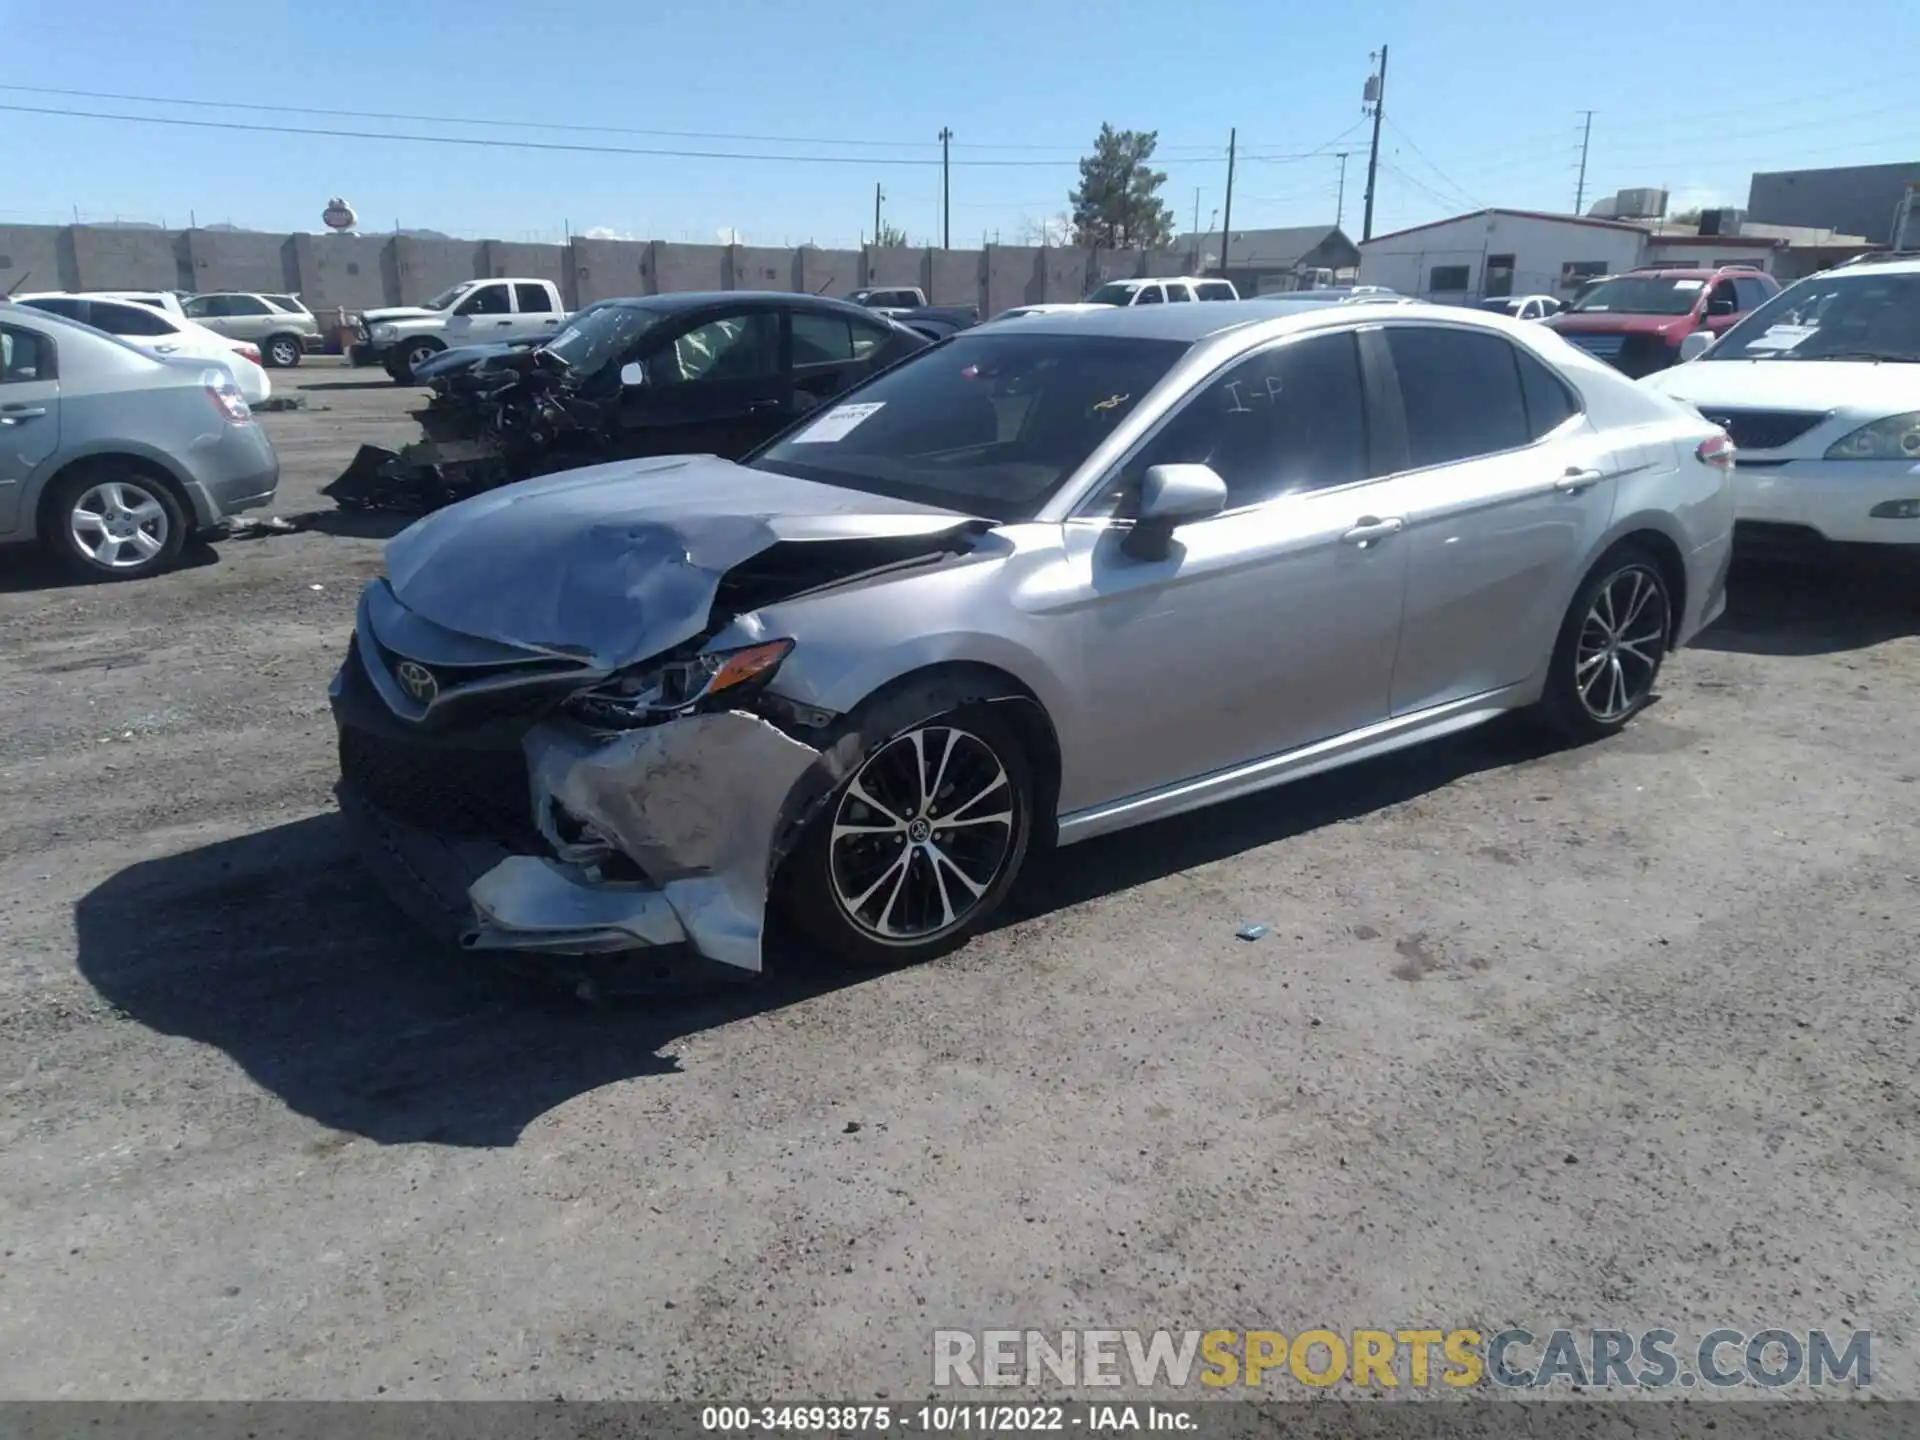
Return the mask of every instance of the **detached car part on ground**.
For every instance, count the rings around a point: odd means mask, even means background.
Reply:
[[[174,564],[191,533],[210,529],[237,512],[269,504],[278,486],[278,458],[228,372],[202,359],[153,357],[101,331],[42,310],[0,302],[0,544],[40,539],[71,568],[88,578],[120,580],[148,577]]]
[[[912,357],[742,463],[687,456],[554,475],[469,500],[421,520],[390,544],[388,574],[365,589],[350,652],[333,684],[345,807],[374,871],[411,914],[472,950],[510,953],[569,975],[585,958],[680,946],[740,971],[761,968],[769,901],[827,948],[863,962],[934,955],[989,921],[1033,848],[1079,840],[1247,793],[1529,707],[1576,738],[1614,732],[1651,698],[1662,659],[1722,609],[1731,524],[1726,437],[1687,408],[1644,391],[1535,326],[1432,307],[1337,307],[1279,317],[1251,304],[1114,309],[980,328]]]
[[[610,460],[674,452],[740,456],[852,385],[930,342],[910,329],[841,301],[788,293],[720,292],[607,301],[580,313],[549,345],[476,347],[469,355],[436,357],[430,405],[416,413],[425,438],[399,452],[367,445],[323,492],[343,507],[418,513],[516,480]]]

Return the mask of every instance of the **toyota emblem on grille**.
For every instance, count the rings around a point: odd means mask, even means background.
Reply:
[[[430,705],[437,697],[439,688],[437,679],[431,670],[415,661],[407,660],[400,663],[396,668],[395,674],[400,684],[413,699],[424,705]]]

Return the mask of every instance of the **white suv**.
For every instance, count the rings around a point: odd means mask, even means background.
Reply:
[[[1821,539],[1838,542],[1920,544],[1920,252],[1870,255],[1798,282],[1773,297],[1686,362],[1649,376],[1641,384],[1688,403],[1727,430],[1736,447],[1735,514],[1748,540]]]
[[[1234,301],[1240,298],[1232,282],[1221,279],[1186,277],[1126,280],[1110,282],[1100,287],[1087,297],[1086,304],[1118,306],[1199,301]]]

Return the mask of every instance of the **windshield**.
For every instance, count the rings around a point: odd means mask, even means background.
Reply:
[[[1116,282],[1104,285],[1087,297],[1087,303],[1121,306],[1130,304],[1135,287]]]
[[[1703,279],[1648,276],[1636,276],[1605,281],[1569,307],[1575,313],[1608,313],[1679,316],[1692,311],[1706,283]]]
[[[1920,362],[1920,273],[1880,273],[1864,270],[1808,278],[1781,292],[1729,331],[1700,359],[1713,360],[1814,360],[1839,358]]]
[[[1524,303],[1523,301],[1504,298],[1492,298],[1482,300],[1479,305],[1482,310],[1497,313],[1505,313],[1509,314],[1517,312]]]
[[[632,304],[607,304],[578,312],[545,349],[563,361],[576,376],[583,378],[596,374],[614,359],[626,356],[640,336],[660,322],[663,317],[659,311]]]
[[[449,308],[477,282],[467,281],[448,288],[424,303],[423,308],[430,310],[444,310]]]
[[[755,468],[1010,522],[1031,518],[1161,379],[1189,347],[1179,342],[1014,331],[965,333],[880,376],[752,460]]]

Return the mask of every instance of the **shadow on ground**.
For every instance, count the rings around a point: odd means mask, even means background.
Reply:
[[[1721,619],[1693,643],[1703,649],[1760,655],[1807,656],[1852,651],[1920,633],[1920,560],[1902,547],[1861,547],[1812,552],[1799,557],[1748,557],[1738,560],[1729,581],[1728,608]]]
[[[845,985],[885,983],[885,972],[846,970],[783,939],[770,942],[768,974],[674,999],[588,1005],[561,989],[513,979],[487,964],[419,941],[359,867],[340,817],[329,814],[129,867],[87,894],[75,907],[80,970],[104,998],[141,1025],[217,1047],[293,1110],[334,1129],[385,1143],[423,1142],[476,1147],[511,1146],[531,1120],[576,1096],[630,1077],[676,1075],[677,1062],[658,1053],[677,1038],[796,1003]],[[1548,748],[1524,729],[1499,724],[1410,752],[1041,858],[1001,924],[1017,922],[1412,798],[1475,771],[1539,757]]]
[[[417,389],[422,387],[402,386],[388,377],[376,380],[298,382],[294,387],[301,391],[356,391]]]
[[[0,550],[0,593],[21,593],[62,590],[114,584],[151,584],[162,577],[156,576],[143,580],[115,581],[83,575],[69,568],[57,557],[41,546],[10,545]],[[189,540],[169,573],[217,564],[219,557],[213,547],[196,537]]]

